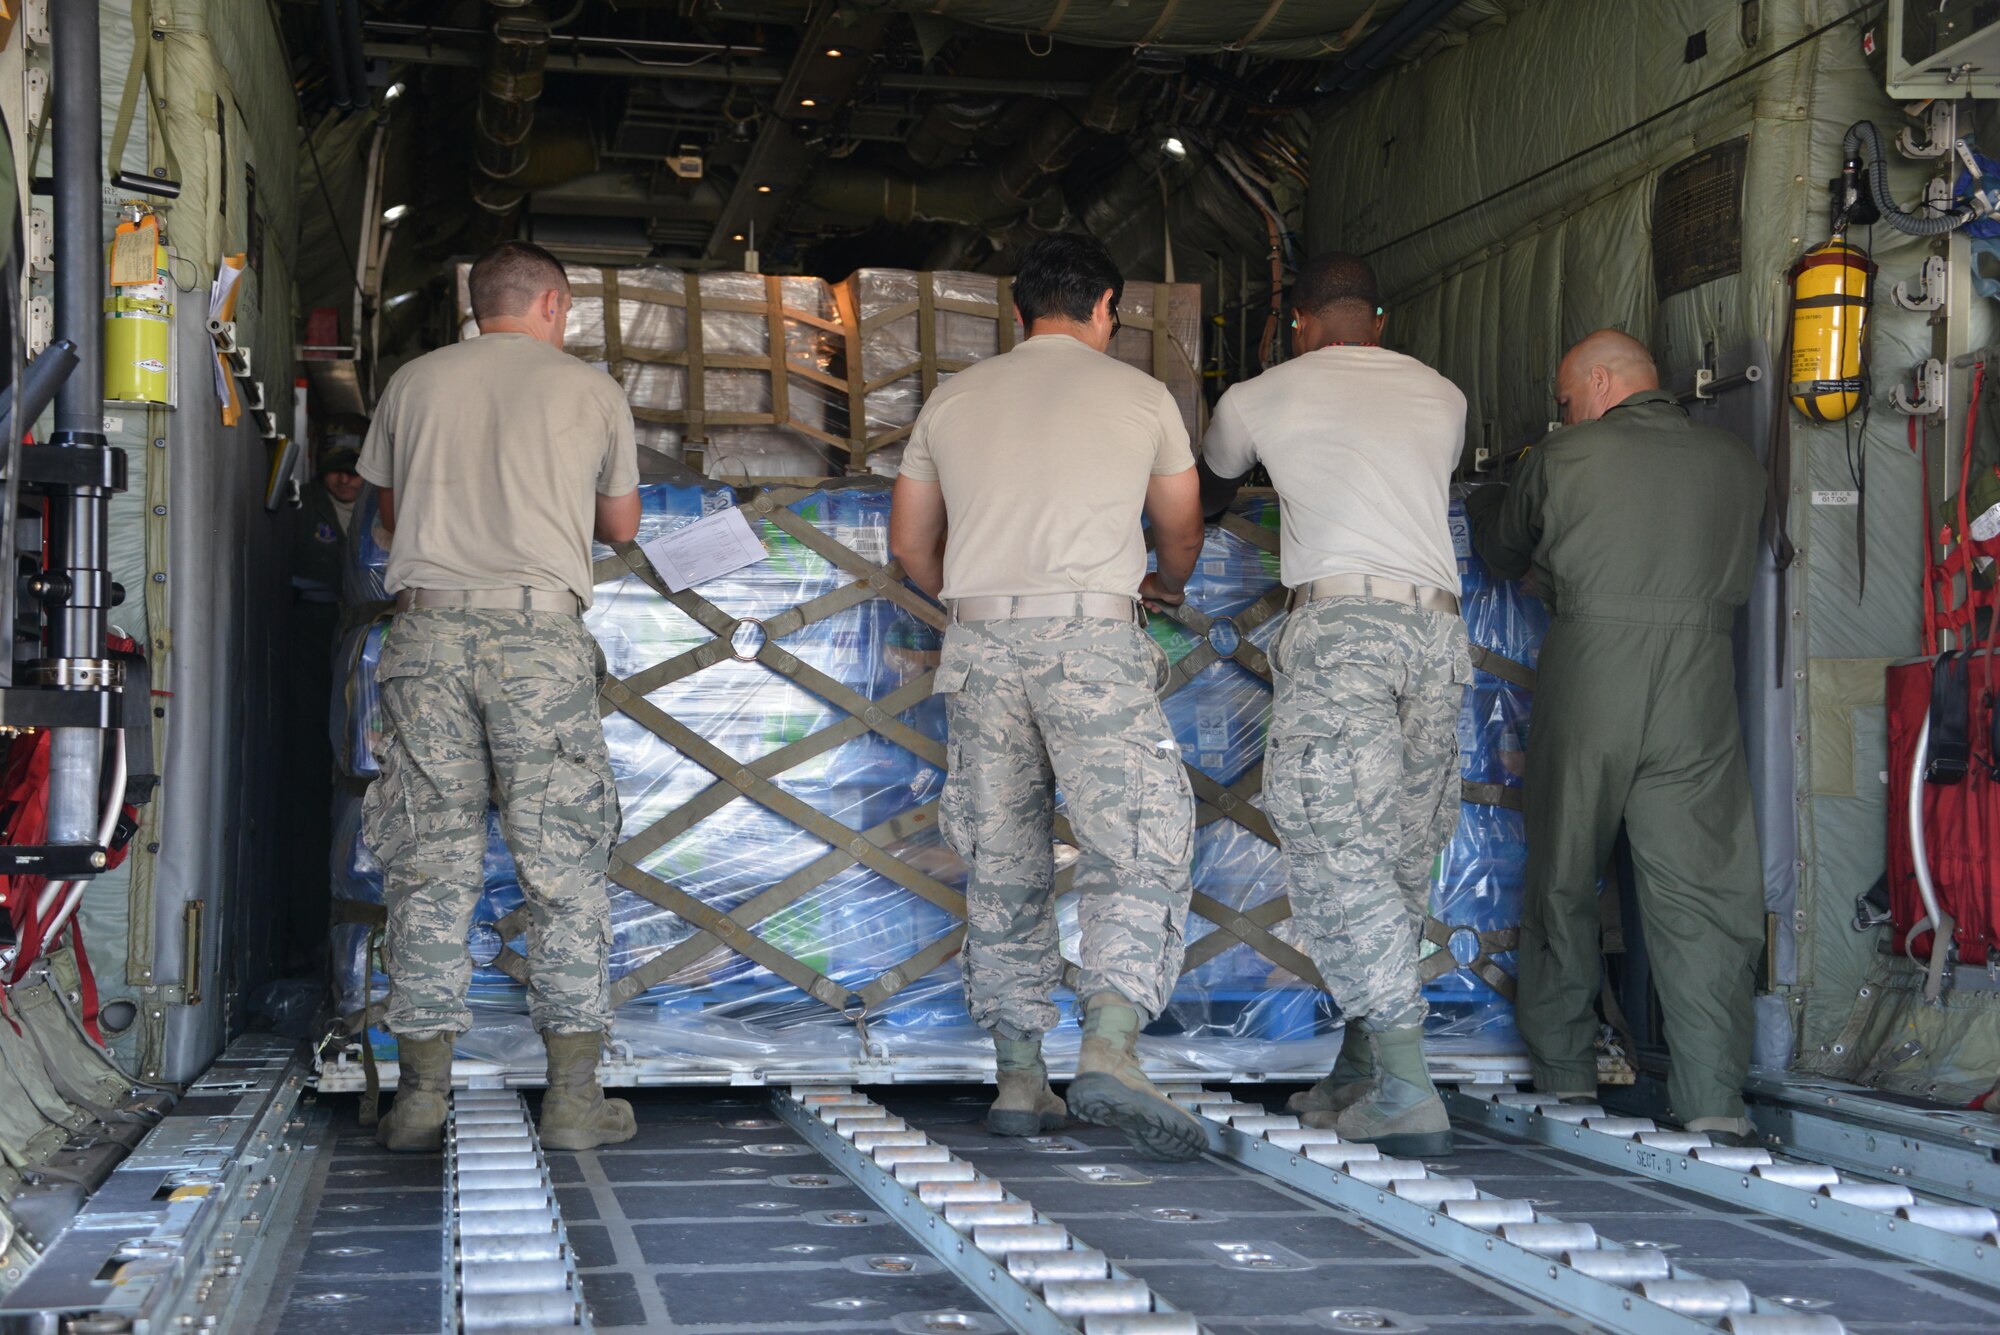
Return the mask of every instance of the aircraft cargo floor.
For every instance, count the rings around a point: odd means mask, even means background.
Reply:
[[[1503,1132],[1477,1113],[1460,1119],[1458,1152],[1429,1162],[1433,1182],[1471,1179],[1487,1197],[1532,1203],[1535,1220],[1591,1229],[1604,1244],[1674,1276],[1592,1314],[1590,1282],[1570,1274],[1571,1256],[1530,1249],[1532,1265],[1508,1270],[1506,1229],[1465,1258],[1423,1232],[1463,1228],[1442,1204],[1384,1219],[1420,1191],[1360,1185],[1359,1209],[1342,1208],[1224,1149],[1188,1165],[1143,1160],[1114,1133],[1080,1123],[1037,1143],[992,1138],[980,1124],[988,1090],[937,1086],[853,1096],[853,1125],[917,1129],[928,1149],[904,1157],[967,1162],[1046,1225],[1068,1229],[1071,1251],[1098,1250],[1137,1287],[1143,1306],[1085,1316],[1013,1310],[1004,1251],[973,1255],[970,1283],[950,1269],[967,1265],[958,1230],[914,1226],[884,1192],[917,1198],[853,1159],[852,1135],[780,1091],[644,1090],[632,1095],[641,1128],[634,1142],[598,1152],[545,1154],[589,1324],[599,1332],[654,1331],[706,1335],[1064,1331],[1200,1329],[1218,1335],[1327,1330],[1570,1332],[1597,1330],[1825,1330],[1965,1333],[2000,1330],[2000,1255],[1983,1245],[1970,1277],[1762,1211]],[[227,1328],[298,1334],[434,1332],[447,1303],[439,1236],[447,1227],[443,1156],[388,1156],[357,1123],[354,1097],[328,1094],[306,1106],[299,1223],[261,1262],[267,1277],[241,1295],[267,1294]],[[1722,1293],[1736,1280],[1755,1298],[1755,1312],[1716,1312],[1698,1293],[1681,1305],[1665,1298],[1685,1275]],[[1277,1112],[1287,1090],[1233,1090],[1215,1117],[1258,1102]],[[1326,1172],[1296,1153],[1287,1172]]]

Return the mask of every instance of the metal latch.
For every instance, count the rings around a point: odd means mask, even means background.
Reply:
[[[1913,159],[1935,159],[1947,157],[1954,149],[1953,105],[1949,100],[1937,99],[1921,105],[1923,126],[1907,125],[1896,135],[1895,146],[1903,156]]]
[[[29,68],[24,73],[24,119],[28,134],[32,137],[46,117],[50,80],[48,71],[38,68]]]
[[[1898,412],[1911,417],[1933,416],[1945,411],[1947,393],[1945,367],[1938,358],[1929,358],[1914,368],[1912,382],[1893,386],[1890,397],[1892,404]]]
[[[1891,290],[1892,301],[1904,309],[1918,314],[1943,309],[1947,299],[1949,264],[1944,256],[1932,255],[1925,260],[1916,281],[1914,295],[1907,280],[1897,282]]]

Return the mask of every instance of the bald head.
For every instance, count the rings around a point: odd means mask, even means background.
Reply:
[[[1557,372],[1557,395],[1562,421],[1567,425],[1596,420],[1634,394],[1659,388],[1657,367],[1643,343],[1616,329],[1603,329],[1589,335],[1574,346],[1564,358]]]

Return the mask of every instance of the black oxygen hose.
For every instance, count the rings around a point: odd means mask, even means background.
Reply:
[[[1862,120],[1851,125],[1845,134],[1842,151],[1844,170],[1851,181],[1859,172],[1863,159],[1862,148],[1866,148],[1866,160],[1873,168],[1868,174],[1868,187],[1872,201],[1884,221],[1899,231],[1915,236],[1939,236],[1958,230],[1979,215],[1971,203],[1961,203],[1946,213],[1912,213],[1904,211],[1896,202],[1889,188],[1886,168],[1887,158],[1879,131],[1871,121]]]

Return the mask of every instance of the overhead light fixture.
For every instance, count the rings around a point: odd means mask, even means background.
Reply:
[[[384,309],[393,309],[410,301],[419,295],[419,290],[409,290],[390,297],[384,304]]]
[[[745,240],[745,235],[741,233],[738,233],[733,235],[732,239],[737,242],[741,242]]]
[[[394,224],[402,220],[410,211],[410,206],[405,203],[399,203],[384,210],[381,216],[383,223]]]
[[[772,193],[773,187],[768,184],[761,184],[756,187],[758,193],[765,194]]]
[[[811,98],[806,98],[801,100],[800,105],[803,108],[813,108],[817,106],[816,100]]]
[[[1188,149],[1184,142],[1177,136],[1167,136],[1160,144],[1161,151],[1169,158],[1176,161],[1184,161],[1188,156]]]
[[[383,99],[385,103],[392,103],[399,99],[406,91],[406,84],[400,80],[389,85],[384,92]]]
[[[837,48],[828,48],[825,53],[828,58],[840,58],[843,54],[841,50]]]

